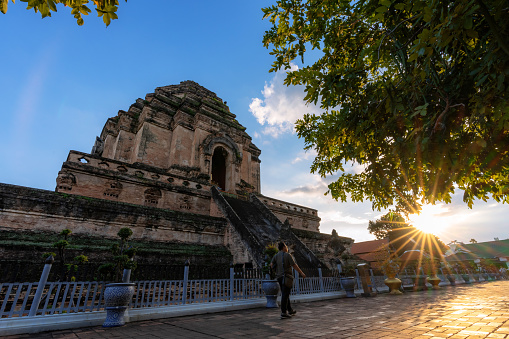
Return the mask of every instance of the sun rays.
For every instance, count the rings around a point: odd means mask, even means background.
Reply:
[[[441,234],[449,228],[450,224],[449,217],[443,215],[450,211],[445,205],[441,204],[435,205],[424,205],[421,210],[419,214],[413,214],[409,216],[409,224],[410,224],[419,230],[426,233],[436,234]]]
[[[389,262],[397,262],[400,267],[400,272],[411,269],[416,271],[410,274],[427,274],[432,275],[439,274],[440,262],[444,262],[444,246],[434,234],[427,233],[410,226],[411,227],[403,227],[395,229],[389,232],[389,247],[382,266],[386,265]]]

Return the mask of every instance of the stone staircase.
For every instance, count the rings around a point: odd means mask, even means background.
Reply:
[[[283,224],[254,194],[250,195],[249,200],[241,199],[230,194],[223,194],[213,187],[212,192],[213,198],[225,216],[230,222],[241,237],[244,244],[255,260],[258,266],[262,268],[264,261],[264,256],[263,252],[267,244],[276,243],[282,240],[288,245],[292,254],[300,267],[317,267],[320,263],[319,259],[313,253],[291,230],[290,225],[286,222]]]

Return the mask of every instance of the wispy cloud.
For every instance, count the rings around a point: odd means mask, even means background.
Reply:
[[[366,229],[369,222],[369,219],[359,217],[348,214],[343,212],[335,211],[328,211],[323,213],[322,212],[321,217],[323,222],[343,222],[348,224],[359,225],[365,225]]]
[[[312,159],[310,158],[316,157],[317,153],[316,150],[313,149],[308,151],[303,151],[298,154],[292,161],[291,163],[294,164],[298,163],[302,161]]]
[[[269,83],[265,83],[262,93],[263,98],[253,98],[249,107],[249,111],[255,116],[257,120],[264,128],[262,133],[276,138],[282,134],[294,132],[294,122],[307,113],[318,113],[319,109],[313,105],[307,105],[304,101],[305,94],[304,90],[304,86],[292,86],[288,87],[283,83],[286,76],[286,71],[281,70],[277,72]],[[298,70],[298,66],[292,64],[290,71]]]
[[[15,117],[12,125],[6,133],[10,133],[9,141],[16,147],[16,151],[10,159],[13,165],[17,167],[24,167],[25,163],[25,155],[32,152],[30,144],[37,128],[37,115],[42,113],[39,107],[41,99],[45,91],[45,81],[48,76],[50,68],[55,51],[54,43],[45,48],[38,59],[37,63],[32,66],[28,77],[25,79],[25,83],[17,99],[17,110],[13,113]]]
[[[284,191],[282,193],[289,196],[296,195],[304,194],[308,194],[312,193],[315,194],[317,193],[323,195],[327,190],[327,185],[323,182],[320,183],[316,185],[309,185],[292,188],[292,189]]]
[[[349,162],[344,166],[345,172],[345,173],[358,174],[362,173],[366,168],[367,166],[364,164],[361,165],[361,164]]]

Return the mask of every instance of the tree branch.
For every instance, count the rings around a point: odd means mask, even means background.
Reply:
[[[493,35],[499,44],[500,46],[507,55],[509,55],[509,45],[500,34],[501,30],[501,29],[495,21],[489,12],[489,11],[486,5],[484,4],[482,0],[476,0],[476,2],[479,6],[482,13],[485,17],[487,21],[491,31]]]

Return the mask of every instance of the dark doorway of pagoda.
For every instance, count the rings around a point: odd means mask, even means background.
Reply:
[[[216,183],[220,188],[222,190],[226,190],[226,160],[228,154],[225,149],[221,147],[217,147],[214,151],[212,159],[212,181]]]

